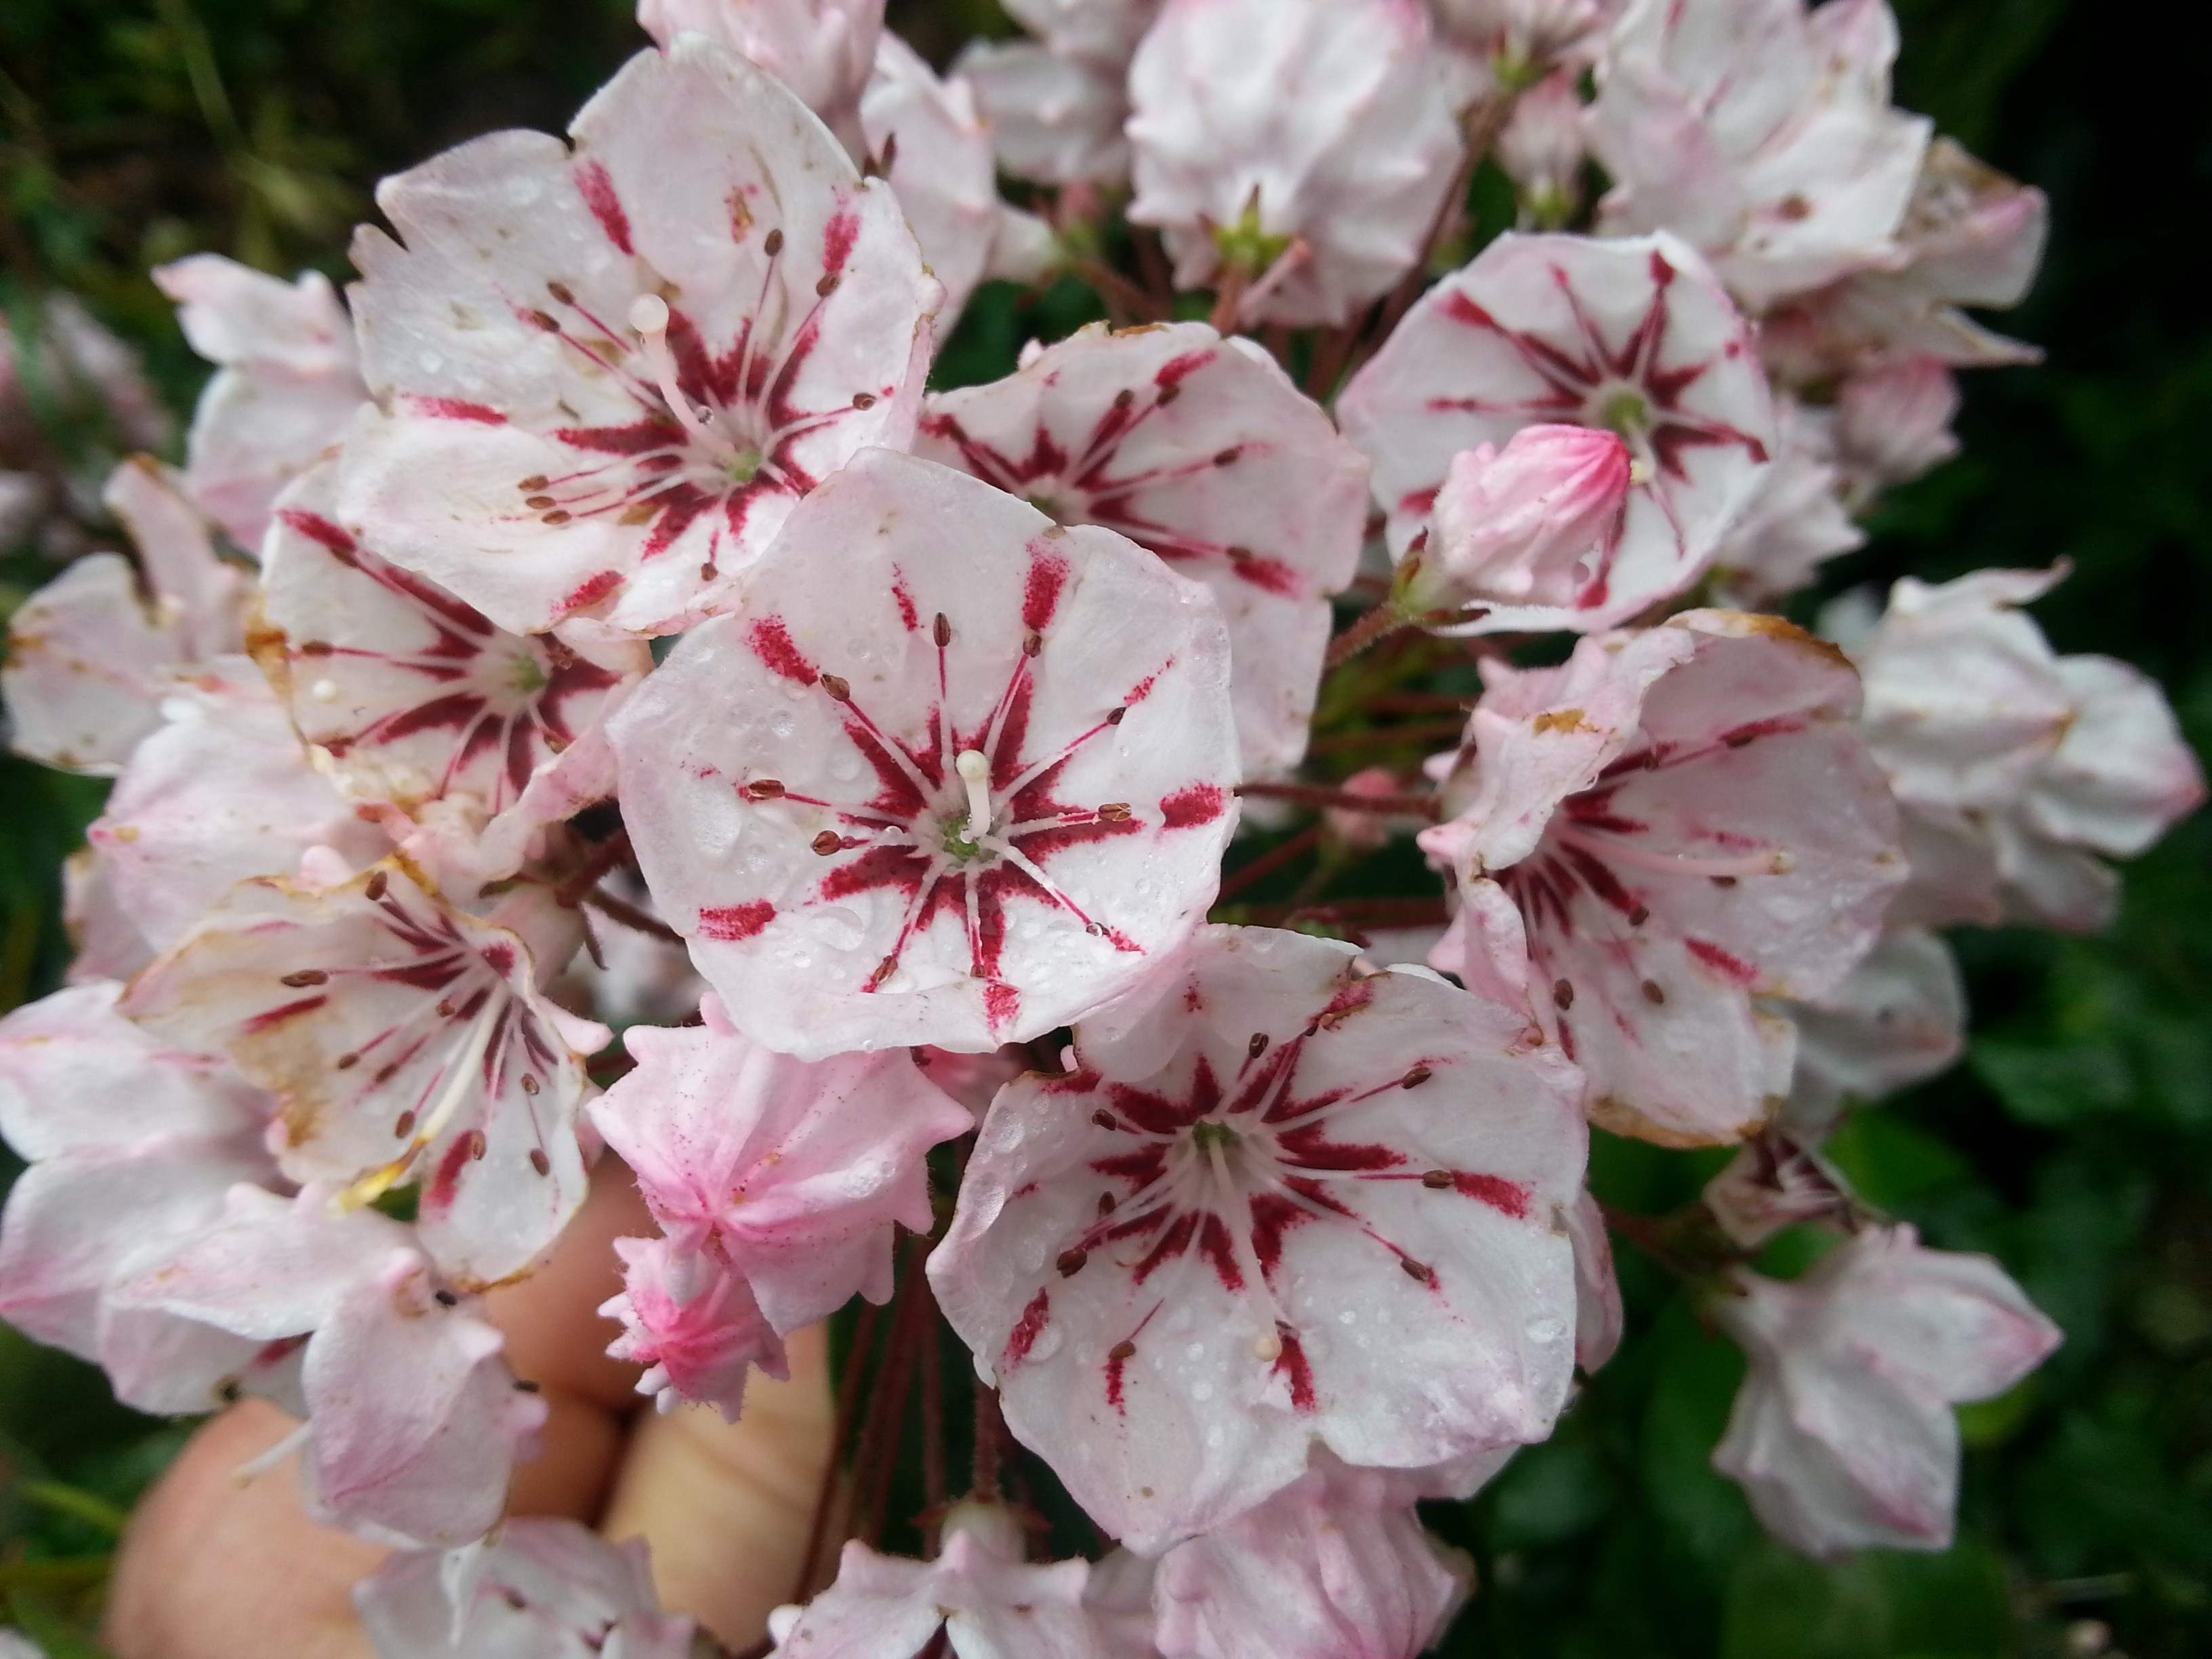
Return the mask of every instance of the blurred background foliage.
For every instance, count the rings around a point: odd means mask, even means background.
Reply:
[[[1951,1075],[1857,1116],[1834,1150],[1865,1194],[1945,1247],[1996,1253],[2067,1332],[2064,1349],[2015,1395],[1962,1413],[1969,1449],[1960,1544],[1949,1553],[1810,1564],[1763,1540],[1737,1492],[1708,1468],[1742,1363],[1632,1250],[1620,1262],[1635,1334],[1545,1445],[1523,1455],[1476,1504],[1432,1519],[1480,1561],[1483,1584],[1446,1651],[1547,1659],[1653,1655],[1740,1659],[1989,1659],[2110,1653],[2157,1659],[2212,1653],[2212,825],[2202,813],[2129,872],[2124,915],[2108,935],[2083,941],[2016,932],[1961,934],[1976,1018],[1972,1053]],[[1835,571],[1835,587],[2069,558],[2075,574],[2038,611],[2060,649],[2124,655],[2164,679],[2200,752],[2212,746],[2212,507],[2203,435],[2212,428],[2212,326],[2196,238],[2212,197],[2212,15],[2176,8],[2148,29],[2088,0],[1896,0],[1905,32],[1898,100],[2052,198],[2055,238],[2035,295],[2002,325],[2048,349],[2046,367],[1967,376],[1964,456],[1884,505],[1871,546]],[[201,376],[146,268],[204,247],[283,273],[311,264],[343,276],[344,237],[380,177],[473,133],[511,124],[554,128],[641,40],[618,0],[9,0],[0,9],[0,307],[20,330],[43,295],[67,289],[144,353],[155,386],[181,414]],[[62,1659],[97,1652],[83,1638],[122,1516],[185,1432],[114,1407],[98,1373],[0,1329],[0,1606]],[[100,787],[0,758],[0,1007],[50,989],[68,952],[58,919],[58,865],[100,804]],[[979,298],[940,371],[961,381],[1004,374],[1027,335],[1063,333],[1093,309],[1066,286],[1027,311],[1003,288]],[[96,478],[122,441],[31,386],[32,443],[70,484],[72,509],[97,536]],[[1692,1197],[1712,1163],[1600,1137],[1595,1179],[1609,1202],[1656,1212]],[[892,0],[893,22],[940,63],[969,34],[1006,31],[993,0]],[[0,566],[0,608],[52,574],[40,554],[18,548]]]

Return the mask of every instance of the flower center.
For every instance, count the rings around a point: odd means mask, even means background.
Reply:
[[[1636,386],[1617,384],[1600,388],[1591,396],[1589,407],[1591,422],[1631,441],[1642,437],[1650,423],[1650,403],[1644,392]]]

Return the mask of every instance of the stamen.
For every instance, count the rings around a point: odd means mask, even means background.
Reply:
[[[1794,854],[1783,848],[1754,852],[1731,858],[1706,858],[1658,852],[1639,847],[1622,838],[1586,830],[1558,829],[1554,833],[1559,841],[1581,846],[1596,856],[1613,863],[1661,874],[1719,878],[1788,874],[1797,866]]]
[[[1230,1232],[1232,1251],[1266,1323],[1253,1345],[1255,1358],[1270,1364],[1280,1357],[1283,1345],[1278,1332],[1284,1323],[1251,1240],[1252,1223],[1248,1199],[1229,1170],[1224,1146],[1234,1136],[1217,1125],[1218,1133],[1193,1136],[1204,1146],[1218,1196],[1220,1217]]]

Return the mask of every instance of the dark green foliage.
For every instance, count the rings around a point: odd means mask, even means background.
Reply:
[[[1446,1651],[1534,1659],[2005,1659],[2083,1651],[2094,1620],[2132,1659],[2212,1653],[2212,824],[2200,817],[2129,871],[2125,914],[2107,937],[2078,941],[2014,932],[1961,936],[1978,1024],[1974,1053],[1954,1074],[1858,1117],[1833,1151],[1863,1193],[1943,1247],[1996,1252],[2067,1332],[2067,1346],[2021,1390],[1961,1414],[1969,1449],[1960,1546],[1946,1555],[1809,1564],[1764,1540],[1738,1492],[1707,1466],[1742,1364],[1649,1262],[1621,1246],[1632,1335],[1544,1446],[1525,1454],[1474,1505],[1431,1519],[1478,1559],[1483,1586]],[[2046,347],[2047,366],[1969,377],[1963,459],[1894,497],[1831,587],[2069,558],[2076,573],[2038,612],[2061,649],[2121,654],[2163,678],[2201,751],[2212,736],[2212,504],[2203,434],[2212,428],[2212,338],[2197,234],[2212,192],[2212,134],[2201,87],[2212,30],[2200,10],[2129,13],[2079,0],[1898,0],[1906,41],[1899,99],[2052,197],[2057,233],[2041,285],[2004,326]],[[554,129],[641,39],[617,0],[7,0],[0,22],[0,300],[69,288],[139,345],[180,410],[198,375],[144,267],[206,246],[275,268],[343,269],[343,238],[378,176],[476,131],[521,122]],[[112,1527],[181,1436],[115,1408],[96,1373],[0,1330],[0,1602],[58,1659],[82,1654]],[[0,1006],[52,987],[67,951],[58,923],[58,865],[99,804],[100,787],[0,760]],[[940,384],[1004,374],[1023,338],[1061,334],[1099,313],[1089,291],[1067,283],[1037,301],[988,287],[946,349]],[[1608,1202],[1654,1213],[1692,1197],[1717,1162],[1599,1137],[1594,1177]],[[905,0],[893,17],[940,59],[977,29],[1005,30],[990,0]],[[1334,893],[1364,899],[1433,895],[1402,851],[1349,874]],[[9,606],[47,573],[22,555],[0,570]],[[1241,902],[1285,903],[1298,893],[1297,872],[1255,884]],[[1349,748],[1342,770],[1419,751]],[[968,1391],[955,1381],[945,1405],[962,1422]],[[1324,705],[1324,730],[1357,726]]]

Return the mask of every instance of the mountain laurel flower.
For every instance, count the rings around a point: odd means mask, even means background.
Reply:
[[[637,22],[660,46],[673,52],[681,33],[701,34],[733,50],[782,82],[821,119],[858,161],[867,149],[861,131],[860,105],[882,39],[884,0],[638,0]]]
[[[948,468],[878,450],[858,458],[809,498],[747,582],[738,608],[689,635],[614,720],[625,821],[649,884],[738,1028],[765,1046],[812,1060],[854,1048],[921,1043],[977,1053],[1043,1034],[1138,988],[1201,921],[1237,814],[1227,635],[1211,593],[1120,536],[1094,526],[1060,526],[1027,503]]]
[[[403,842],[422,823],[446,854],[430,860],[489,880],[513,874],[538,831],[614,793],[615,765],[603,722],[652,665],[643,641],[513,634],[428,580],[397,568],[334,521],[336,466],[320,465],[278,500],[267,545],[259,618],[249,644],[318,766],[349,799],[384,808],[385,827]]]
[[[623,1291],[598,1310],[603,1317],[620,1322],[623,1332],[607,1348],[611,1358],[645,1368],[635,1386],[665,1413],[683,1402],[712,1406],[731,1422],[739,1417],[747,1379],[755,1366],[779,1380],[788,1376],[782,1341],[762,1313],[744,1278],[722,1261],[685,1251],[665,1238],[617,1238],[613,1246],[624,1267]]]
[[[1091,1564],[1077,1559],[1035,1566],[1025,1562],[1022,1519],[1003,1504],[969,1498],[955,1504],[942,1520],[943,1544],[935,1559],[927,1562],[883,1556],[857,1540],[845,1543],[835,1583],[808,1605],[779,1607],[769,1618],[773,1659],[917,1659],[948,1650],[960,1659],[1128,1659],[1127,1650],[1112,1640],[1111,1624],[1084,1601]]]
[[[1898,47],[1897,24],[1885,0],[1849,0],[1814,7],[1800,0],[1634,0],[1611,30],[1588,127],[1592,149],[1615,185],[1600,205],[1600,227],[1615,234],[1668,228],[1700,249],[1732,293],[1754,313],[1859,270],[1897,264],[1904,257],[1899,237],[1933,130],[1930,121],[1890,107],[1889,74]]]
[[[1571,219],[1583,204],[1584,166],[1588,154],[1583,118],[1584,106],[1574,73],[1560,70],[1519,95],[1498,138],[1495,155],[1500,167],[1514,182],[1526,222],[1543,229],[1553,229]]]
[[[501,1517],[514,1462],[534,1452],[547,1406],[518,1384],[503,1356],[504,1337],[432,1272],[405,1226],[371,1210],[339,1210],[327,1189],[310,1187],[290,1199],[252,1186],[233,1188],[219,1222],[114,1292],[116,1305],[130,1313],[202,1326],[234,1347],[230,1375],[204,1379],[209,1398],[264,1397],[306,1422],[287,1440],[246,1467],[248,1475],[266,1469],[293,1448],[304,1448],[302,1479],[311,1515],[385,1544],[456,1547],[483,1534]]]
[[[1345,434],[1370,459],[1391,551],[1401,558],[1431,520],[1455,457],[1487,444],[1503,446],[1528,426],[1568,424],[1609,432],[1626,442],[1633,466],[1620,534],[1564,603],[1549,582],[1528,599],[1462,617],[1465,632],[1562,629],[1587,633],[1620,625],[1690,586],[1708,568],[1768,468],[1777,436],[1771,394],[1744,319],[1691,250],[1668,234],[1620,240],[1508,233],[1417,301],[1378,353],[1347,386],[1337,405]]]
[[[1162,1659],[1409,1659],[1425,1650],[1471,1587],[1425,1534],[1400,1480],[1389,1472],[1350,1468],[1317,1448],[1312,1468],[1288,1487],[1229,1524],[1172,1547],[1158,1561],[1153,1595],[1158,1613],[1155,1643]]]
[[[2058,656],[2022,606],[2046,592],[2067,574],[2063,564],[2046,572],[1987,569],[1939,586],[1900,579],[1877,626],[1850,647],[1866,678],[1865,738],[1901,805],[1914,878],[1899,902],[1896,922],[1931,926],[2026,920],[2073,931],[2093,931],[2111,919],[2118,880],[2098,855],[2133,856],[2204,799],[2203,774],[2157,683],[2129,665],[2105,656]]]
[[[1219,337],[1203,323],[1182,323],[1119,331],[1095,324],[1042,351],[1006,379],[930,398],[915,453],[968,471],[1032,503],[1063,525],[1102,525],[1145,546],[1212,591],[1229,626],[1232,659],[1231,693],[1246,775],[1273,776],[1294,767],[1304,753],[1332,619],[1328,597],[1352,581],[1364,534],[1367,462],[1263,352]]]
[[[1938,360],[1924,357],[1884,360],[1847,376],[1837,390],[1835,433],[1838,457],[1860,500],[1881,489],[1911,482],[1957,455],[1961,446],[1951,428],[1961,401],[1954,374]]]
[[[647,1205],[679,1257],[665,1276],[678,1279],[685,1262],[711,1255],[730,1264],[749,1283],[769,1324],[782,1334],[825,1318],[857,1294],[884,1303],[892,1291],[895,1224],[925,1235],[933,1224],[926,1153],[974,1127],[970,1112],[936,1087],[904,1048],[842,1054],[818,1061],[796,1060],[760,1046],[740,1034],[711,992],[701,1001],[702,1024],[668,1030],[635,1028],[626,1040],[636,1065],[591,1107],[593,1123],[635,1174]]]
[[[1959,1431],[1952,1405],[1992,1398],[2014,1385],[2059,1345],[2061,1334],[1990,1257],[1924,1249],[1910,1226],[1869,1229],[1836,1247],[1802,1279],[1783,1283],[1738,1269],[1709,1305],[1715,1318],[1744,1346],[1752,1364],[1713,1461],[1718,1471],[1740,1483],[1768,1531],[1804,1553],[1825,1557],[1867,1547],[1942,1550],[1951,1543],[1960,1469]]]
[[[887,182],[864,179],[817,120],[780,82],[706,38],[682,35],[667,53],[641,53],[577,116],[570,144],[521,131],[485,136],[381,185],[377,200],[401,240],[364,228],[353,247],[364,371],[383,408],[349,436],[337,520],[394,563],[439,584],[507,629],[532,634],[585,614],[641,635],[679,631],[720,608],[802,496],[861,448],[911,438],[939,294]]]
[[[1127,210],[1131,222],[1161,227],[1180,289],[1244,283],[1235,313],[1244,324],[1340,325],[1419,262],[1462,145],[1422,0],[1168,0],[1131,63],[1129,137],[1136,194]]]
[[[642,1539],[613,1545],[579,1522],[546,1517],[516,1517],[505,1522],[494,1537],[459,1552],[419,1551],[396,1554],[356,1587],[354,1601],[377,1659],[686,1659],[696,1651],[692,1619],[660,1610]]]
[[[1422,969],[1360,974],[1351,945],[1275,930],[1214,926],[1199,936],[1167,992],[1144,1013],[1097,1034],[1076,1026],[1073,1072],[1020,1078],[1000,1092],[970,1158],[952,1225],[929,1262],[940,1305],[1001,1397],[1008,1424],[1106,1530],[1143,1554],[1233,1520],[1299,1478],[1316,1442],[1349,1462],[1409,1469],[1545,1436],[1565,1400],[1574,1358],[1576,1278],[1564,1214],[1577,1200],[1585,1153],[1578,1073],[1519,1010],[1459,990]]]
[[[1437,496],[1429,539],[1401,564],[1394,598],[1409,611],[1446,613],[1431,626],[1451,632],[1449,613],[1476,606],[1484,616],[1498,605],[1572,607],[1616,553],[1625,521],[1633,469],[1629,450],[1618,434],[1580,426],[1546,424],[1523,428],[1501,448],[1488,443],[1455,456]]]
[[[1967,316],[1960,307],[2005,308],[2025,299],[2040,264],[2048,230],[2049,204],[2041,191],[2018,183],[1978,161],[1949,139],[1939,137],[1929,146],[1899,234],[1900,258],[1856,274],[1776,308],[1762,324],[1760,347],[1776,375],[1792,386],[1811,386],[1858,370],[1872,360],[1924,357],[1955,368],[2028,364],[2041,361],[2041,349],[1996,334]]]
[[[1760,609],[1812,585],[1826,561],[1864,545],[1868,536],[1853,518],[1844,498],[1862,495],[1849,483],[1839,452],[1836,410],[1807,405],[1784,392],[1775,395],[1777,436],[1772,465],[1765,470],[1745,507],[1723,537],[1711,572],[1711,590],[1716,601],[1739,609]]]
[[[1792,1030],[1757,1000],[1820,994],[1842,979],[1875,944],[1888,902],[1905,874],[1894,806],[1856,729],[1859,684],[1843,654],[1775,617],[1692,611],[1644,632],[1589,638],[1558,669],[1492,670],[1445,795],[1455,815],[1419,837],[1432,860],[1455,872],[1464,894],[1494,881],[1525,919],[1538,1018],[1589,1075],[1589,1115],[1598,1125],[1669,1146],[1734,1142],[1759,1129],[1788,1091]]]
[[[327,276],[309,270],[290,284],[218,255],[202,252],[154,270],[155,284],[179,306],[178,321],[196,353],[219,367],[201,393],[188,436],[185,488],[191,499],[248,553],[258,553],[275,497],[337,444],[370,393],[360,374],[353,325]]]
[[[486,919],[454,908],[393,861],[321,892],[282,880],[244,881],[179,944],[133,981],[123,1011],[155,1035],[198,1052],[224,1053],[282,1102],[277,1160],[292,1180],[329,1182],[360,1205],[404,1182],[420,1185],[418,1225],[424,1247],[443,1271],[464,1285],[488,1285],[523,1272],[545,1251],[582,1200],[586,1177],[576,1121],[586,1085],[581,1058],[606,1042],[605,1029],[564,1013],[541,994],[536,975],[554,976],[581,941],[581,924],[543,889],[519,887]]]
[[[0,674],[10,718],[9,744],[17,752],[57,768],[100,776],[116,776],[140,740],[160,726],[161,704],[179,681],[241,644],[246,589],[241,573],[216,555],[207,520],[184,498],[177,476],[145,456],[118,465],[106,482],[102,501],[131,533],[138,557],[100,551],[78,559],[22,603],[9,619],[6,659]]]

